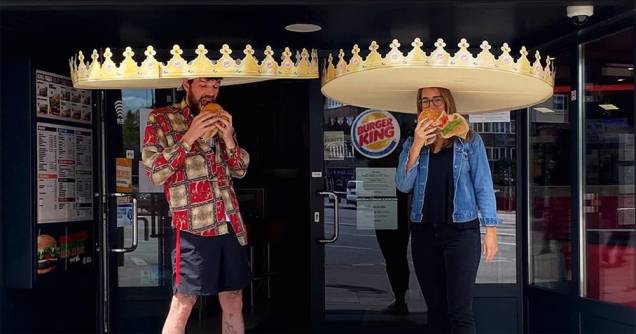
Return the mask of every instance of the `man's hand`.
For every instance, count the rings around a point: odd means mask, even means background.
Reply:
[[[192,146],[196,140],[202,137],[205,133],[213,128],[218,120],[214,117],[207,113],[203,113],[196,116],[193,120],[187,132],[183,135],[182,141],[186,142],[188,145]]]
[[[234,138],[234,134],[235,132],[233,126],[232,117],[228,112],[223,111],[219,117],[215,117],[216,121],[214,125],[218,128],[219,132],[218,134],[225,143],[227,149],[229,150],[233,149],[236,145]]]
[[[483,239],[483,243],[482,248],[483,254],[485,257],[485,261],[488,262],[492,261],[495,257],[498,251],[497,238],[496,231],[496,227],[486,227],[486,233]]]

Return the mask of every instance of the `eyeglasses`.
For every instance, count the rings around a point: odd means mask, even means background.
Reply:
[[[431,98],[423,97],[419,99],[419,102],[423,108],[425,108],[430,107],[431,101],[433,105],[438,107],[443,105],[445,102],[442,96],[435,96]]]

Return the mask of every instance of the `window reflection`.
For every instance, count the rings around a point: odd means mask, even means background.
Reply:
[[[576,167],[571,158],[570,129],[568,118],[568,106],[571,84],[569,58],[566,49],[555,53],[557,68],[556,79],[553,98],[541,104],[528,109],[531,117],[530,130],[530,160],[529,164],[530,178],[530,241],[530,284],[561,291],[567,290],[572,278],[571,256],[571,184],[570,175]]]
[[[636,307],[636,284],[635,255],[636,245],[634,205],[634,87],[633,65],[634,53],[634,30],[630,29],[588,44],[584,47],[585,61],[585,173],[584,199],[586,242],[585,252],[586,296],[603,301]]]

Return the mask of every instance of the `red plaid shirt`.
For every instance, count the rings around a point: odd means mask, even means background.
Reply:
[[[172,213],[172,226],[177,229],[204,236],[212,237],[229,233],[226,221],[229,221],[241,245],[247,245],[247,237],[238,202],[233,186],[232,178],[241,178],[245,176],[249,162],[249,154],[237,146],[228,153],[223,142],[217,139],[213,150],[207,142],[200,140],[192,144],[191,151],[187,152],[181,141],[182,137],[186,133],[193,118],[186,103],[178,104],[153,110],[148,118],[142,151],[142,158],[146,174],[154,184],[162,185]]]

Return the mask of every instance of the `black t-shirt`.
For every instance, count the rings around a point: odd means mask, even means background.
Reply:
[[[448,223],[452,223],[452,216],[454,208],[454,192],[453,169],[453,146],[451,145],[437,153],[429,152],[428,174],[425,192],[422,223],[443,224]]]

